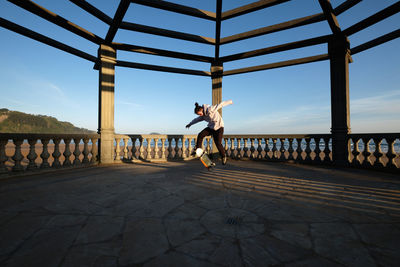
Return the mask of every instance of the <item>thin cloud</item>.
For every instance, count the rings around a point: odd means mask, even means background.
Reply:
[[[360,98],[352,101],[350,101],[350,106],[351,114],[354,115],[366,117],[370,117],[383,116],[388,115],[386,116],[394,115],[398,116],[400,112],[400,89],[395,91],[390,91],[382,95],[371,97]]]
[[[138,109],[142,109],[144,106],[144,105],[131,102],[121,100],[117,100],[117,104],[126,105],[131,106]]]
[[[65,96],[64,92],[63,91],[60,87],[57,86],[52,83],[48,83],[47,85],[49,89],[53,90],[53,92],[56,92],[59,96],[64,98]]]

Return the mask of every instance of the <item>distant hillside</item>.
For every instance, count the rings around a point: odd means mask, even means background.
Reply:
[[[62,122],[53,117],[42,115],[34,115],[16,111],[11,111],[4,108],[0,110],[0,133],[66,133],[94,133],[94,132],[83,128],[79,128],[68,122]]]

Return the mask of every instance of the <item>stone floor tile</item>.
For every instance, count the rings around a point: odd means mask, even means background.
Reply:
[[[211,261],[217,264],[224,266],[235,267],[246,266],[244,260],[243,259],[241,254],[244,253],[240,250],[244,248],[240,248],[238,241],[234,239],[224,238],[220,243],[214,252],[209,259]],[[247,266],[251,266],[252,265],[247,265]]]
[[[4,211],[0,211],[0,227],[3,224],[5,224],[16,216],[17,216],[18,213],[16,212],[10,212]]]
[[[225,208],[223,209],[217,209],[211,210],[204,215],[200,220],[201,224],[206,228],[208,232],[224,237],[235,238],[243,238],[260,234],[264,232],[264,223],[261,222],[257,215],[251,212],[244,210],[232,208]]]
[[[158,266],[169,267],[185,266],[196,267],[211,267],[218,266],[209,262],[197,259],[175,252],[171,252],[162,255],[150,261],[143,265],[143,267],[160,267]]]
[[[263,242],[259,239],[253,238],[244,239],[240,240],[240,246],[241,256],[245,267],[246,266],[267,266],[276,265],[280,263],[267,249],[268,244]]]
[[[259,250],[262,253],[268,254],[271,257],[281,263],[288,262],[299,259],[303,258],[311,254],[312,252],[311,250],[307,250],[275,238],[268,235],[260,235],[258,236],[241,240],[241,245],[246,243],[247,251],[250,251],[252,246],[255,250]]]
[[[184,202],[183,204],[165,215],[165,219],[173,219],[178,220],[176,219],[185,220],[198,220],[205,214],[207,210],[189,202]]]
[[[118,259],[120,248],[120,239],[116,239],[111,241],[92,244],[76,245],[70,248],[61,265],[63,267],[89,266],[118,266]]]
[[[308,224],[304,223],[276,223],[271,226],[271,229],[268,229],[269,234],[276,238],[291,244],[297,246],[301,247],[305,249],[312,249],[312,243],[311,239],[309,235],[309,228]]]
[[[79,233],[79,234],[75,242],[76,244],[80,244],[100,242],[108,240],[113,238],[121,233],[124,220],[122,217],[102,216],[90,216],[86,223]]]
[[[314,244],[314,250],[319,254],[327,258],[338,262],[347,266],[376,266],[368,251],[350,225],[346,223],[317,223],[311,224],[310,229],[311,234]]]
[[[80,229],[80,226],[75,226],[71,227],[66,227],[61,231],[55,228],[49,229],[44,229],[39,231],[27,241],[13,254],[9,260],[4,263],[3,267],[19,266],[33,266],[48,267],[59,266],[59,265],[66,254],[69,248],[72,244]]]
[[[169,249],[169,245],[161,219],[153,218],[146,218],[144,219],[132,220],[127,222],[123,235],[123,240],[119,260],[119,265],[131,265],[145,262],[154,257],[160,256]]]
[[[148,217],[155,217],[160,218],[167,214],[171,211],[180,206],[185,202],[182,198],[172,195],[166,197],[158,199],[152,202],[148,202],[144,200],[143,199],[142,204],[141,206],[140,204],[138,209],[129,214],[129,217],[139,218]]]
[[[313,257],[308,257],[305,259],[297,260],[293,262],[287,263],[285,263],[285,267],[332,267],[340,267],[344,265],[331,261],[318,256],[311,256]]]
[[[209,210],[218,208],[222,209],[223,208],[227,208],[229,207],[227,203],[224,195],[221,195],[217,197],[206,197],[196,201],[196,204],[205,209]]]
[[[47,222],[46,227],[46,228],[53,227],[63,227],[79,225],[84,225],[89,217],[85,215],[78,215],[62,214],[60,215],[55,215]]]
[[[175,247],[176,251],[181,252],[187,255],[190,255],[195,258],[204,259],[209,259],[213,253],[214,253],[221,242],[221,238],[214,235],[208,234],[204,234],[195,239],[192,240],[176,248]]]
[[[47,215],[27,214],[21,214],[8,221],[9,222],[5,224],[0,227],[0,255],[7,254],[11,253],[25,242],[29,238],[36,232],[42,228],[51,217],[52,216]]]
[[[130,200],[122,201],[124,202],[119,201],[115,204],[107,204],[107,206],[105,206],[100,210],[96,212],[96,215],[120,216],[127,216],[133,213],[137,210],[144,205],[144,201],[135,199],[128,199]]]
[[[166,229],[167,236],[170,243],[173,247],[175,247],[194,239],[206,232],[205,228],[202,226],[198,220],[181,220],[169,219],[164,222]]]
[[[371,255],[375,260],[378,265],[383,266],[396,266],[400,261],[400,253],[399,249],[400,235],[400,229],[393,224],[355,224],[353,226],[363,242],[366,243]]]

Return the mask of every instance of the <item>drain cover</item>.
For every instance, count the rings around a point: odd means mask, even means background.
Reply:
[[[241,222],[242,220],[243,219],[238,216],[235,217],[230,217],[226,218],[225,223],[231,225],[239,225]]]

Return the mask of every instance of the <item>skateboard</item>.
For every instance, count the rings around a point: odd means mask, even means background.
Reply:
[[[209,170],[216,165],[209,157],[208,155],[203,149],[199,148],[197,149],[196,150],[196,154],[200,159],[200,160],[207,169]]]

